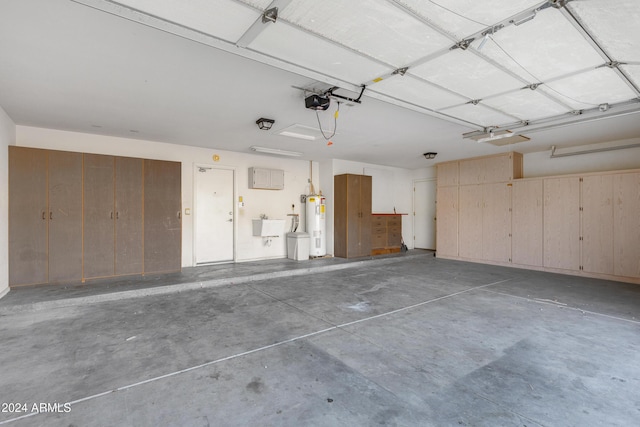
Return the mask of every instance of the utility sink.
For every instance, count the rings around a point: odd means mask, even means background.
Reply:
[[[284,231],[285,221],[284,219],[253,219],[253,236],[271,237],[278,236],[282,235]]]

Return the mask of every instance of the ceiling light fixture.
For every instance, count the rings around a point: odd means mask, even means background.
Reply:
[[[531,14],[511,20],[510,23],[511,23],[516,26],[518,26],[532,20],[536,17],[536,13],[534,10]]]
[[[291,157],[300,157],[303,153],[299,152],[283,150],[273,148],[256,146],[252,146],[249,148],[253,151],[266,154],[270,154]]]
[[[433,159],[436,157],[437,153],[435,152],[427,152],[422,155],[428,160]]]
[[[470,139],[474,140],[478,142],[485,142],[505,138],[511,137],[515,135],[512,131],[506,130],[500,130],[493,128],[488,128],[482,131],[476,131],[463,134],[463,138]]]
[[[274,120],[265,118],[261,118],[256,121],[256,123],[261,130],[270,130],[273,125],[275,122]]]

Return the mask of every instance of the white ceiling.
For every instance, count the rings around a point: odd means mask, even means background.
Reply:
[[[640,0],[575,0],[565,3],[559,0],[375,0],[190,0],[4,0],[0,5],[0,105],[17,124],[159,141],[249,153],[252,145],[302,152],[302,159],[320,160],[334,158],[415,169],[432,165],[436,162],[512,150],[524,153],[640,137]],[[279,131],[295,124],[318,129],[318,118],[327,135],[332,134],[337,103],[333,98],[329,110],[317,113],[304,107],[305,90],[321,91],[337,85],[335,94],[355,99],[365,85],[361,103],[341,103],[335,137],[310,141],[278,135]],[[500,147],[463,138],[464,133],[504,128],[528,136],[532,140]],[[254,122],[261,116],[276,120],[271,131],[260,131]],[[262,23],[263,12],[278,7],[277,21]],[[422,152],[438,151],[436,160],[424,160]],[[535,17],[519,25],[513,24],[529,16]]]

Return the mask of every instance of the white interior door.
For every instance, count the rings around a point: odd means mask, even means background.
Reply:
[[[195,166],[195,211],[194,215],[195,227],[195,252],[196,264],[200,264],[217,262],[232,261],[234,252],[234,170]]]
[[[414,248],[435,250],[436,236],[436,226],[435,222],[436,212],[436,181],[433,179],[429,180],[420,180],[414,181]]]

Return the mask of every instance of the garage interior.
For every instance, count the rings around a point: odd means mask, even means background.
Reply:
[[[0,425],[583,425],[634,425],[640,414],[640,367],[635,361],[640,345],[640,121],[640,6],[633,0],[610,3],[603,0],[380,1],[228,0],[193,2],[130,0],[10,0],[0,7],[0,238]],[[292,259],[288,236],[296,221],[310,236],[311,252]],[[308,199],[320,199],[325,229],[311,231]]]

